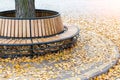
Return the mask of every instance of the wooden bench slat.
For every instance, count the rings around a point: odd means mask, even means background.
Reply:
[[[54,30],[54,26],[52,25],[53,23],[52,19],[49,19],[49,23],[51,28],[51,33],[54,34],[55,33]]]
[[[39,31],[38,24],[38,20],[34,20],[34,25],[35,33],[35,37],[38,37],[39,35]]]
[[[55,24],[56,32],[59,33],[59,28],[60,26],[58,22],[58,17],[53,18],[55,19]]]
[[[21,39],[16,39],[14,43],[15,44],[21,44]]]
[[[27,39],[20,39],[20,44],[27,44]]]
[[[44,25],[45,31],[45,36],[49,35],[47,22],[47,18],[46,20],[45,18],[44,23],[45,27]]]
[[[1,36],[2,26],[2,21],[4,20],[0,19],[0,34]]]
[[[41,25],[42,31],[42,36],[45,36],[45,31],[44,20],[41,20],[42,27]]]
[[[57,22],[56,26],[57,28],[57,32],[61,32],[61,28],[59,27],[61,27],[59,17],[56,17],[56,22],[57,20],[56,24]]]
[[[26,22],[27,26],[26,24],[27,30],[27,37],[30,37],[30,21],[28,19]]]
[[[15,37],[18,37],[19,33],[19,21],[17,20],[15,20]]]
[[[8,19],[6,19],[5,28],[4,36],[7,36],[8,28]]]
[[[4,36],[4,31],[5,23],[5,19],[3,19],[2,25],[1,36]]]
[[[10,44],[15,44],[16,40],[12,40],[12,39],[7,43]]]
[[[42,20],[38,20],[38,24],[39,36],[42,36],[42,28],[41,25],[42,27],[41,21]]]
[[[23,27],[22,34],[23,32],[23,37],[27,37],[27,33],[26,35],[27,31],[27,24],[25,20],[23,20]]]
[[[11,20],[8,20],[8,31],[7,29],[8,33],[7,31],[7,36],[10,36],[11,32],[10,34],[11,24]]]
[[[22,39],[21,42],[22,44],[26,44],[26,39]]]
[[[12,40],[10,39],[3,39],[3,41],[1,41],[1,44],[7,44]]]
[[[29,39],[26,39],[27,42],[25,43],[30,44],[33,42]]]
[[[0,44],[8,44],[8,42],[12,39],[6,39],[2,40]]]
[[[23,25],[22,20],[19,20],[19,37],[23,37],[22,33],[23,35],[23,31],[21,30],[23,30],[23,26],[22,23]]]
[[[51,29],[49,21],[49,19],[47,19],[47,20],[48,32],[49,34],[47,35],[53,35],[51,33]]]
[[[0,43],[5,39],[0,38]]]
[[[15,37],[15,24],[14,20],[11,20],[11,37]]]
[[[53,26],[54,34],[56,33],[56,29],[55,20],[53,17],[52,22]]]
[[[57,21],[58,23],[57,18],[56,16],[54,19],[55,23],[54,21],[56,32],[58,32],[58,25]]]
[[[41,41],[42,37],[41,39],[37,39],[39,43],[43,41]]]
[[[36,39],[32,39],[33,43],[37,43],[40,42]]]
[[[34,37],[35,35],[35,31],[34,24],[34,20],[31,20],[31,36]]]
[[[2,43],[6,40],[1,38],[0,40],[0,44],[4,44]]]
[[[51,19],[53,18],[49,19],[50,25],[51,27],[51,31],[53,35],[55,32],[54,30],[53,19]]]
[[[49,21],[49,19],[47,19],[47,23],[49,35],[52,35],[51,31],[51,27]]]
[[[64,30],[64,25],[63,25],[61,17],[59,15],[59,21],[60,27],[59,27],[61,31]]]
[[[51,32],[51,36],[52,34],[53,36],[54,32],[52,24],[51,19],[49,19],[49,24]]]

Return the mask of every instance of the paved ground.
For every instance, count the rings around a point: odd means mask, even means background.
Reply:
[[[92,32],[85,31],[81,31],[81,35],[76,46],[72,49],[56,54],[48,54],[44,56],[41,56],[37,58],[32,59],[26,58],[16,59],[12,60],[8,59],[4,60],[2,58],[0,64],[1,62],[0,69],[1,67],[0,74],[0,79],[3,80],[19,80],[23,79],[30,80],[52,80],[71,80],[82,79],[82,80],[90,78],[105,72],[116,63],[116,60],[118,60],[119,55],[117,47],[109,40],[106,38],[102,37],[102,36]]]
[[[95,16],[90,15],[92,16],[88,15],[83,15],[85,16],[80,16],[77,18],[70,17],[68,18],[63,18],[64,22],[68,24],[72,24],[70,25],[74,24],[80,27],[81,31],[83,30],[84,32],[84,30],[94,32],[103,36],[112,41],[118,48],[119,51],[120,49],[120,36],[118,35],[120,32],[120,26],[119,28],[120,21],[119,17],[112,16],[112,15],[99,16],[93,15]],[[105,79],[110,80],[108,79],[113,80],[120,79],[120,57],[119,60],[117,64],[118,65],[116,65],[113,67],[109,69],[109,71],[104,74],[101,75],[93,79],[98,80],[107,80]]]
[[[120,21],[119,16],[118,18],[120,12],[119,5],[119,0],[91,0],[93,1],[86,0],[82,1],[78,0],[72,1],[64,1],[59,0],[60,1],[56,4],[55,5],[54,1],[47,2],[42,1],[42,3],[35,3],[37,4],[36,8],[47,8],[57,10],[61,12],[63,17],[63,22],[67,23],[68,24],[73,24],[79,26],[81,30],[81,38],[79,42],[79,46],[76,47],[71,50],[65,51],[61,53],[53,55],[53,54],[48,55],[33,59],[25,58],[12,60],[12,61],[8,59],[4,60],[1,60],[0,71],[0,79],[3,80],[12,80],[14,79],[19,80],[24,79],[26,78],[30,80],[41,79],[46,80],[52,78],[56,79],[56,77],[61,77],[61,79],[67,78],[70,79],[75,79],[75,78],[79,80],[79,78],[83,78],[82,79],[90,77],[103,72],[104,71],[105,71],[115,63],[118,56],[119,55],[117,50],[116,45],[120,51],[120,36],[117,34],[120,34],[120,26],[119,28]],[[99,78],[94,78],[99,80],[104,79],[115,79],[120,78],[120,62],[115,66],[111,68],[106,74],[102,74]],[[14,9],[14,4],[13,0],[9,0],[9,1],[5,0],[0,6],[0,10]],[[79,3],[76,5],[72,5],[70,4],[74,2],[74,3]],[[76,13],[80,15],[76,17]],[[71,15],[68,15],[69,12],[71,12]],[[65,5],[68,3],[69,2],[69,5]],[[115,43],[113,45],[112,41],[113,42]],[[80,5],[78,4],[83,3]],[[5,6],[8,5],[10,6]],[[73,10],[75,11],[70,11]],[[62,74],[64,73],[65,75]]]

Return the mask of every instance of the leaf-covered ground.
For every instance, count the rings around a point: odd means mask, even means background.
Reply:
[[[103,60],[105,61],[104,56],[106,50],[107,53],[107,49],[106,48],[103,54],[101,50],[101,48],[102,47],[103,49],[104,45],[105,44],[99,44],[103,42],[101,42],[97,43],[97,40],[96,41],[92,41],[94,46],[94,48],[97,44],[101,46],[101,47],[97,50],[101,52],[92,55],[93,56],[97,55],[97,57],[87,57],[86,59],[86,52],[84,49],[85,42],[82,42],[79,40],[77,45],[76,46],[72,48],[56,54],[48,54],[44,56],[36,57],[35,57],[32,59],[28,57],[26,59],[26,57],[14,59],[0,59],[0,80],[21,80],[26,78],[29,80],[34,80],[38,79],[42,80],[46,80],[51,79],[49,78],[56,79],[58,76],[60,80],[61,79],[63,78],[61,76],[67,77],[70,76],[74,77],[77,74],[82,74],[80,73],[82,72],[78,71],[78,67],[84,67],[80,69],[83,70],[87,67],[83,65],[80,63],[90,64],[88,63],[96,62],[102,59]],[[94,16],[91,17],[87,16],[81,16],[77,18],[69,17],[63,17],[63,22],[67,24],[79,26],[79,27],[81,30],[81,34],[87,33],[83,31],[87,31],[94,32],[103,36],[111,40],[118,46],[118,47],[120,51],[120,26],[119,28],[120,20],[116,17],[108,17],[102,16],[104,17]],[[119,59],[118,63],[107,72],[106,73],[92,79],[99,80],[103,80],[107,79],[116,80],[114,79],[120,78],[120,61]],[[70,71],[69,72],[68,76],[61,75],[61,73],[66,74],[66,71]],[[80,80],[78,77],[77,80]],[[95,38],[97,39],[97,37],[93,37]],[[92,43],[88,41],[90,44]],[[100,53],[102,54],[100,55],[99,53]],[[89,41],[89,38],[88,39]],[[40,65],[41,64],[43,65]]]
[[[120,51],[120,21],[119,16],[110,16],[112,15],[108,16],[103,16],[105,15],[101,16],[91,16],[87,15],[89,16],[81,16],[76,19],[76,18],[69,17],[69,18],[64,19],[65,22],[69,24],[74,24],[80,27],[81,30],[85,30],[95,32],[111,40],[116,44]],[[94,78],[96,80],[114,80],[118,79],[119,80],[120,78],[120,58],[118,62],[118,63],[107,72],[106,73],[101,75]]]

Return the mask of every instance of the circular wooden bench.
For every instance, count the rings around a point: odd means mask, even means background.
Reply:
[[[15,18],[15,10],[10,10],[12,11],[6,11],[0,12],[0,52],[1,52],[0,56],[6,57],[7,56],[11,57],[12,55],[13,57],[18,56],[16,57],[23,55],[21,56],[25,55],[30,56],[28,55],[42,54],[48,52],[55,52],[61,50],[62,50],[71,46],[76,42],[77,38],[79,35],[79,30],[77,27],[73,26],[63,26],[63,24],[59,13],[55,11],[45,10],[36,10],[36,17],[34,18]],[[9,54],[9,53],[13,53],[14,54]],[[4,56],[3,54],[4,52]]]
[[[13,18],[15,15],[15,11],[8,11],[2,12],[1,11],[0,16],[3,16],[0,19],[0,35],[1,37],[14,38],[29,38],[34,37],[32,38],[37,37],[44,37],[49,36],[60,33],[64,31],[64,29],[60,16],[60,14],[54,11],[42,10],[37,10],[36,12],[37,18]]]

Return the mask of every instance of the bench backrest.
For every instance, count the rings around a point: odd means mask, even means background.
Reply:
[[[35,19],[25,20],[7,19],[1,18],[0,21],[0,36],[9,37],[18,37],[16,38],[23,37],[40,37],[53,35],[58,33],[62,32],[64,28],[63,27],[62,20],[61,22],[61,18],[60,16],[56,16],[58,17],[43,19]]]

